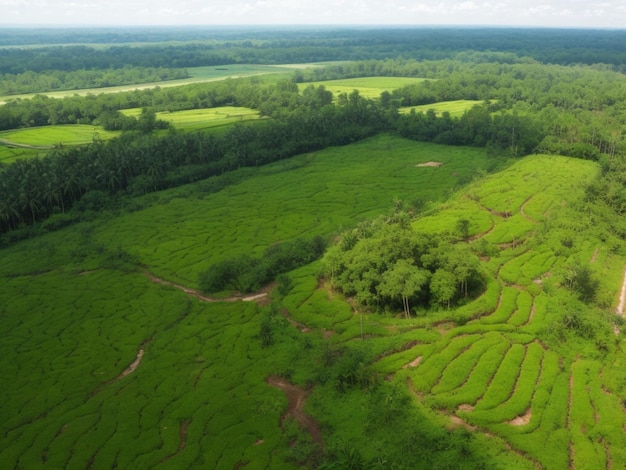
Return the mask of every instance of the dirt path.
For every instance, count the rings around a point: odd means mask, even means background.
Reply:
[[[304,404],[308,395],[307,391],[292,384],[286,380],[276,376],[271,376],[266,379],[268,384],[283,391],[286,395],[288,400],[288,407],[281,419],[281,424],[287,416],[292,416],[311,436],[313,441],[323,447],[323,443],[319,424],[312,418],[303,412]]]
[[[524,217],[530,222],[537,225],[537,221],[529,216],[525,213],[525,207],[530,201],[533,197],[533,195],[531,195],[524,201],[520,207],[520,214]]]
[[[179,446],[177,450],[173,453],[163,458],[160,463],[166,462],[171,459],[177,455],[185,448],[186,444],[186,438],[187,430],[191,420],[186,420],[181,422],[179,432]]]
[[[162,279],[147,271],[144,274],[153,282],[159,284],[173,287],[182,291],[189,295],[199,299],[199,300],[212,303],[217,302],[230,302],[243,301],[247,302],[252,301],[260,301],[265,299],[273,286],[271,285],[267,286],[259,292],[248,296],[239,295],[223,298],[214,298],[206,296],[197,290],[191,289],[173,282]]]

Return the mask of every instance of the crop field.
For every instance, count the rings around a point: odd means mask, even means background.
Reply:
[[[99,126],[75,124],[69,125],[58,125],[38,127],[5,131],[0,131],[0,139],[16,144],[25,145],[36,147],[52,147],[56,145],[70,146],[90,143],[96,138],[105,139],[114,137],[120,134],[118,131],[106,131]]]
[[[623,367],[618,337],[602,313],[591,308],[585,315],[605,320],[591,347],[581,348],[575,335],[564,339],[555,334],[554,325],[562,321],[567,295],[555,296],[555,287],[563,282],[566,264],[580,249],[594,273],[618,272],[600,277],[601,290],[614,294],[620,290],[624,261],[591,221],[581,220],[578,205],[587,182],[600,170],[594,162],[542,155],[521,158],[500,172],[460,186],[491,163],[482,150],[420,143],[382,135],[344,147],[332,148],[253,169],[247,169],[137,199],[132,213],[108,216],[28,240],[3,251],[0,269],[1,371],[16,379],[0,388],[0,459],[11,468],[115,468],[185,468],[191,466],[211,468],[292,468],[295,450],[284,440],[286,395],[265,382],[273,375],[301,385],[329,371],[319,366],[325,351],[350,351],[372,370],[386,396],[370,396],[358,389],[341,395],[329,383],[310,390],[304,412],[318,420],[329,449],[354,441],[366,459],[419,452],[410,443],[380,434],[371,422],[401,420],[403,432],[413,425],[415,438],[431,433],[443,442],[451,436],[465,436],[467,452],[486,454],[495,468],[624,468],[626,464],[626,418],[612,369]],[[426,215],[412,223],[415,230],[454,232],[457,218],[470,220],[468,244],[478,252],[487,278],[484,294],[460,308],[423,313],[410,320],[362,311],[319,281],[320,261],[288,273],[293,284],[282,300],[277,342],[265,350],[259,338],[264,309],[253,302],[204,302],[172,285],[153,282],[154,276],[194,289],[199,273],[217,261],[241,254],[260,255],[267,247],[278,242],[317,235],[331,237],[363,220],[388,212],[396,199],[425,206]],[[452,466],[463,456],[440,448],[438,464]],[[377,416],[368,415],[369,401],[385,400],[390,414],[376,405]],[[417,167],[428,160],[442,162],[440,167]]]
[[[441,115],[444,112],[448,112],[451,117],[458,117],[463,115],[463,114],[474,106],[482,103],[481,101],[471,100],[456,100],[454,101],[445,101],[424,105],[403,107],[398,111],[402,114],[408,114],[413,110],[417,113],[421,112],[425,113],[429,110],[434,110],[437,115]]]
[[[30,158],[41,154],[45,154],[45,151],[20,147],[16,147],[8,146],[0,142],[0,163],[9,163],[18,159]]]
[[[392,91],[407,85],[420,83],[425,80],[419,78],[397,77],[363,77],[361,78],[345,79],[303,83],[298,85],[301,90],[311,85],[317,87],[322,85],[328,90],[332,92],[335,98],[341,93],[350,94],[353,90],[358,90],[360,95],[370,99],[379,98],[383,91]]]
[[[229,106],[222,107],[188,110],[172,112],[160,112],[156,113],[156,118],[169,122],[178,129],[190,131],[212,129],[246,121],[254,120],[259,118],[259,112],[249,108]],[[121,112],[128,116],[138,117],[141,113],[141,108],[125,109]]]

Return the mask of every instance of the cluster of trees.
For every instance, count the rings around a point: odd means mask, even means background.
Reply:
[[[484,283],[477,256],[472,253],[468,245],[459,243],[452,237],[432,236],[415,232],[406,222],[406,217],[397,215],[365,223],[343,235],[340,243],[328,249],[324,257],[325,273],[334,288],[355,299],[360,305],[377,310],[403,311],[408,318],[416,308],[434,306],[450,306],[464,299],[474,296],[482,290]]]
[[[201,272],[199,276],[199,284],[202,291],[208,293],[233,290],[245,293],[253,292],[272,281],[279,275],[310,263],[322,256],[326,248],[326,243],[324,239],[318,236],[311,239],[299,238],[295,240],[276,244],[267,248],[262,257],[258,259],[245,254],[235,257],[226,259],[211,266],[206,270]]]
[[[54,91],[61,90],[73,90],[155,82],[188,78],[190,74],[184,69],[175,69],[159,67],[136,67],[126,66],[119,69],[97,69],[68,71],[60,70],[54,70],[37,73],[31,70],[16,74],[0,74],[0,95],[12,95]]]

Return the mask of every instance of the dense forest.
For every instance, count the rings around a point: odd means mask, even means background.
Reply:
[[[598,64],[623,73],[626,54],[623,50],[624,32],[619,30],[586,31],[574,30],[478,28],[390,28],[384,29],[356,28],[346,29],[310,27],[297,30],[287,28],[246,30],[222,28],[209,29],[193,28],[176,30],[152,28],[140,30],[111,29],[94,32],[77,29],[71,33],[61,30],[5,30],[0,33],[0,95],[119,85],[184,77],[188,74],[185,68],[234,64],[276,64],[397,59],[428,61],[452,59],[475,63],[477,59],[472,54],[478,52],[484,53],[479,60],[498,63],[514,63],[525,57],[544,64],[571,65],[575,64],[592,65]]]

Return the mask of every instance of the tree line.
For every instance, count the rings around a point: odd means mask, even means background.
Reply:
[[[69,71],[59,70],[51,70],[38,73],[28,69],[22,73],[10,73],[0,74],[0,95],[11,95],[37,93],[66,90],[73,90],[137,84],[189,78],[188,70],[159,67],[132,67],[128,65],[117,69],[85,69]]]

